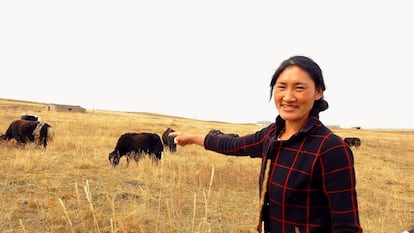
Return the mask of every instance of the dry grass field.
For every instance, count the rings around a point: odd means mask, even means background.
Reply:
[[[148,158],[127,167],[124,157],[117,167],[109,167],[108,155],[114,148],[118,137],[125,132],[154,132],[160,135],[167,127],[192,132],[204,133],[213,128],[240,134],[253,133],[261,128],[257,125],[210,122],[144,113],[126,113],[96,110],[83,113],[52,112],[46,111],[42,104],[0,99],[0,134],[5,132],[9,124],[23,113],[37,114],[54,128],[56,136],[47,149],[36,148],[34,144],[28,144],[24,147],[18,146],[14,141],[0,142],[0,232],[103,232],[136,232],[151,233],[220,232],[224,233],[241,232],[254,232],[258,202],[258,185],[259,159],[224,156],[196,146],[178,147],[176,153],[165,152],[161,163],[155,167]],[[362,225],[365,233],[398,233],[414,225],[414,131],[401,131],[334,129],[338,135],[360,137],[363,145],[354,151],[357,175],[357,185]]]

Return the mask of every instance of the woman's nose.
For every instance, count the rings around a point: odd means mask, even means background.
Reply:
[[[294,101],[296,99],[294,94],[290,91],[286,91],[285,95],[283,96],[283,100],[288,101]]]

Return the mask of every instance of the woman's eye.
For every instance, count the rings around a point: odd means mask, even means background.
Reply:
[[[306,88],[302,86],[297,86],[296,89],[299,90],[304,90]]]

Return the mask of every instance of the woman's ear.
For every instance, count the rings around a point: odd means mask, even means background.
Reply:
[[[320,100],[323,96],[323,90],[320,88],[319,87],[316,91],[315,96],[315,100]]]

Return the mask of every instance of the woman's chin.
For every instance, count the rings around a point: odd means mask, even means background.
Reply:
[[[280,117],[286,121],[290,121],[295,119],[299,117],[298,116],[292,112],[282,112],[281,114],[280,112]]]

